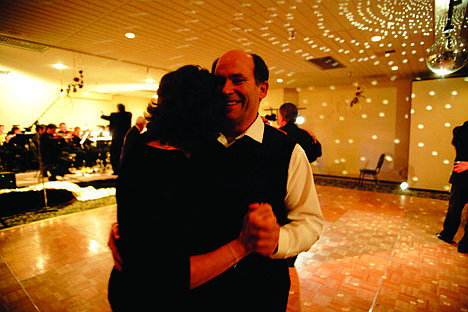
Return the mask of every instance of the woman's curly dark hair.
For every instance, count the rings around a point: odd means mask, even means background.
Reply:
[[[149,122],[147,126],[148,135],[153,139],[159,140],[163,144],[168,144],[189,152],[201,143],[207,140],[214,139],[219,135],[225,116],[225,97],[216,82],[216,77],[200,67],[192,65],[187,65],[167,74],[161,79],[157,93],[158,97],[157,104],[150,104],[147,109],[147,118]]]

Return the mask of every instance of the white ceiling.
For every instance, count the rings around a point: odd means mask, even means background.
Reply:
[[[425,77],[430,75],[425,63],[425,54],[444,25],[444,20],[434,22],[434,0],[227,0],[98,0],[13,0],[0,2],[0,35],[45,45],[50,48],[41,53],[0,45],[0,70],[18,71],[52,81],[67,83],[83,68],[86,88],[92,91],[101,88],[113,93],[124,92],[123,86],[145,84],[145,79],[150,77],[158,81],[162,74],[186,64],[197,64],[210,68],[213,61],[228,50],[237,48],[261,55],[270,67],[272,86],[288,88],[350,83],[356,81],[367,83],[373,80],[379,81]],[[466,0],[455,8],[454,19],[456,31],[466,37],[467,29]],[[323,71],[307,59],[331,56],[346,67]],[[69,66],[61,72],[50,66],[59,62]],[[136,37],[130,40],[123,35],[132,31]],[[381,35],[382,41],[372,42],[371,37]],[[275,82],[279,78],[283,79],[282,83]],[[140,90],[146,86],[134,86]]]

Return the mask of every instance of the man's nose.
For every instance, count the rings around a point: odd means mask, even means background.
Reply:
[[[224,94],[229,94],[233,93],[233,84],[231,80],[229,79],[227,79],[224,85],[223,90],[222,90]]]

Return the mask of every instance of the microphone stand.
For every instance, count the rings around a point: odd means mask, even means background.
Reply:
[[[37,155],[39,162],[39,168],[40,172],[41,182],[43,188],[44,202],[44,208],[48,208],[47,192],[44,179],[44,171],[41,152],[41,138],[36,128],[37,145],[38,155]],[[39,121],[47,111],[53,107],[59,100],[63,95],[64,93],[63,91],[42,113],[31,126],[32,127],[35,125],[39,125]]]
[[[38,124],[40,119],[41,118],[44,116],[47,111],[53,107],[64,94],[63,90],[60,95],[48,106],[36,120],[31,126],[31,127]]]

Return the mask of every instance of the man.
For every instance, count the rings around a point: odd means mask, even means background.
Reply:
[[[55,136],[57,128],[56,124],[48,124],[45,131],[40,138],[40,149],[41,153],[42,161],[45,167],[43,173],[50,172],[51,176],[49,177],[49,181],[56,181],[58,176],[63,176],[66,174],[70,173],[69,169],[71,165],[71,161],[62,155],[64,142],[63,138],[56,138]]]
[[[127,153],[133,148],[134,143],[145,127],[147,122],[145,117],[141,116],[139,116],[136,121],[134,126],[128,130],[125,136],[122,150],[121,154],[120,163],[123,163]]]
[[[121,152],[125,136],[127,132],[131,127],[131,123],[132,113],[125,111],[125,107],[124,104],[117,104],[118,113],[113,113],[109,116],[101,115],[101,118],[110,121],[109,129],[111,133],[112,137],[112,142],[110,150],[110,158],[112,167],[115,175],[119,174],[118,173]]]
[[[285,259],[309,249],[319,237],[324,223],[318,200],[309,163],[302,148],[282,132],[264,124],[258,113],[260,101],[266,96],[269,88],[267,66],[259,56],[248,54],[242,51],[234,50],[223,55],[213,66],[215,75],[220,77],[220,86],[226,98],[226,124],[218,140],[192,156],[196,172],[194,176],[200,177],[200,193],[206,197],[199,199],[205,206],[194,210],[191,248],[195,254],[210,250],[228,241],[240,233],[243,216],[249,213],[247,208],[250,203],[265,202],[272,206],[270,213],[277,221],[273,224],[264,224],[270,231],[270,244],[264,250],[241,261],[237,266],[191,292],[193,306],[206,310],[228,307],[233,310],[286,311],[290,283],[288,266]]]
[[[226,99],[226,124],[217,141],[207,143],[203,148],[193,152],[190,158],[193,165],[193,176],[196,180],[193,203],[191,208],[189,248],[191,255],[199,255],[213,250],[237,237],[242,230],[242,221],[253,213],[248,206],[253,203],[267,203],[271,206],[258,226],[262,228],[265,242],[261,249],[240,261],[235,266],[208,282],[190,291],[190,306],[193,310],[214,311],[286,311],[290,284],[289,271],[286,259],[310,248],[318,239],[323,227],[323,218],[315,189],[312,173],[305,154],[301,147],[280,131],[264,124],[258,114],[259,103],[268,93],[268,68],[260,57],[236,50],[225,53],[213,66],[215,75],[220,77],[220,84]],[[111,250],[114,243],[110,240]]]
[[[456,155],[454,167],[450,179],[450,183],[452,184],[448,209],[443,226],[443,231],[437,235],[438,238],[448,243],[453,243],[453,239],[459,228],[461,221],[462,212],[465,206],[468,202],[468,120],[461,126],[455,127],[453,131],[453,138],[452,143],[456,150]],[[463,253],[468,253],[468,223],[466,223],[464,231],[464,235],[458,244],[458,252]]]
[[[68,130],[67,125],[65,122],[61,122],[59,125],[57,133],[61,134],[61,135],[67,139],[68,139],[68,135],[70,134]]]
[[[296,120],[298,115],[298,111],[296,106],[291,103],[285,103],[279,108],[278,120],[278,124],[281,130],[285,131],[289,135],[299,143],[306,153],[308,159],[310,163],[314,162],[316,159],[322,155],[321,145],[315,137],[307,131],[299,128],[296,124]]]

